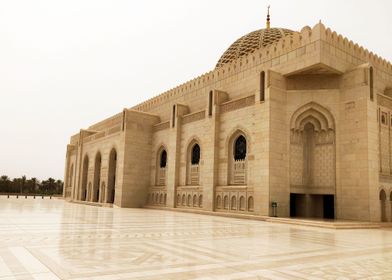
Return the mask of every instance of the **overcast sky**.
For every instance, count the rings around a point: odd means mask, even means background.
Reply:
[[[70,136],[92,124],[199,75],[213,69],[220,56],[231,43],[246,33],[265,27],[266,7],[271,3],[271,26],[299,30],[305,25],[314,26],[320,19],[327,26],[392,62],[392,1],[335,1],[295,0],[280,1],[246,0],[168,0],[162,1],[78,0],[45,0],[1,0],[0,8],[0,173],[13,177],[24,175],[44,179],[48,177],[63,178],[66,145]]]

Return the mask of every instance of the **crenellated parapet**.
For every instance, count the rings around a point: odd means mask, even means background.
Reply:
[[[206,88],[212,88],[215,83],[238,73],[260,66],[266,68],[276,67],[281,64],[288,63],[292,60],[313,51],[312,48],[316,48],[316,45],[311,43],[320,42],[322,49],[342,59],[354,67],[361,64],[368,62],[383,72],[382,79],[392,80],[392,64],[384,59],[353,42],[345,37],[326,27],[320,22],[312,28],[308,26],[303,27],[300,32],[295,32],[282,38],[278,41],[267,46],[259,49],[254,52],[206,73],[165,92],[142,103],[133,107],[135,110],[148,111],[164,103],[175,100],[182,97],[186,94],[191,94],[196,91]]]

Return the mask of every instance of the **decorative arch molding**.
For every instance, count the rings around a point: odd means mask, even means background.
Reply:
[[[242,134],[246,139],[247,143],[247,152],[250,153],[252,149],[251,144],[251,132],[246,129],[240,126],[237,126],[234,128],[229,132],[225,142],[226,152],[230,152],[230,145],[234,143],[234,140]]]
[[[296,193],[309,193],[311,189],[320,188],[327,190],[328,194],[335,193],[336,164],[335,153],[335,132],[336,130],[334,117],[328,109],[317,103],[313,102],[309,102],[296,110],[292,115],[290,122],[290,184],[291,188],[296,188]]]
[[[165,149],[167,152],[168,148],[167,150],[167,145],[163,142],[161,142],[155,146],[155,153],[157,153],[163,149]]]
[[[333,116],[329,110],[317,103],[313,102],[309,102],[298,109],[293,113],[290,123],[290,129],[293,131],[303,131],[305,124],[310,121],[313,122],[315,129],[320,130],[328,131],[329,130],[335,130],[335,122]]]
[[[110,147],[109,151],[109,155],[114,149],[117,153],[118,156],[118,152],[119,150],[116,144],[114,142]],[[100,150],[96,151],[99,152],[99,151]]]
[[[189,137],[188,141],[186,143],[186,147],[188,147],[189,149],[190,146],[195,144],[195,143],[199,144],[200,148],[202,148],[201,142],[202,142],[198,136],[194,135],[190,137]]]
[[[379,195],[379,200],[385,201],[387,198],[387,192],[386,190],[382,188],[381,190],[380,188]]]

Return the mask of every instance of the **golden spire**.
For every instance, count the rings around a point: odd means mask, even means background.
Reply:
[[[268,9],[267,16],[266,27],[268,31],[270,28],[270,14],[269,13],[270,5],[268,5]]]

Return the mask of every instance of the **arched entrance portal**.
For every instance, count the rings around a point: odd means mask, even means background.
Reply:
[[[291,130],[290,139],[290,216],[326,218],[331,219],[335,217],[335,132],[334,120],[330,112],[319,104],[312,102],[301,107],[293,114],[290,125]]]
[[[386,192],[383,190],[381,190],[379,195],[381,211],[381,220],[382,222],[386,222],[387,220],[386,203]]]
[[[116,174],[117,164],[117,153],[115,149],[112,149],[110,153],[109,160],[109,164],[108,181],[108,185],[106,197],[107,198],[106,202],[109,203],[114,203],[115,197]]]

